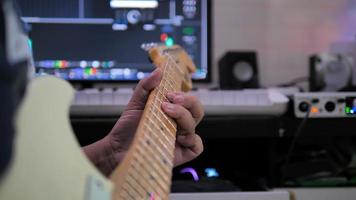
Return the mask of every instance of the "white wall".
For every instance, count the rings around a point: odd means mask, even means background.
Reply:
[[[214,66],[216,69],[218,60],[227,50],[256,50],[259,55],[259,61],[260,81],[262,86],[272,86],[278,84],[287,82],[295,78],[308,75],[308,58],[311,53],[324,52],[329,50],[329,46],[332,42],[342,40],[354,40],[356,35],[356,0],[214,0],[213,6],[214,48],[213,46],[214,60]]]

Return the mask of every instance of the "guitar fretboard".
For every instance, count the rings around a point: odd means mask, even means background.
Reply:
[[[151,200],[164,199],[168,199],[170,191],[174,154],[177,126],[176,122],[165,114],[161,108],[161,103],[170,101],[166,97],[167,92],[181,91],[182,83],[189,73],[188,69],[170,55],[166,55],[165,62],[160,64],[160,69],[163,73],[161,82],[157,88],[152,91],[149,97],[142,117],[133,142],[129,151],[124,161],[120,165],[119,170],[114,172],[112,179],[115,183],[115,188],[113,194],[113,199],[131,199],[135,200],[140,199],[147,199]]]

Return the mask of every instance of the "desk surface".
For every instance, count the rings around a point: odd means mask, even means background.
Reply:
[[[329,188],[282,188],[281,191],[283,191],[287,190],[294,194],[297,200],[355,200],[356,198],[356,187],[333,187]],[[280,189],[275,189],[276,192]]]
[[[295,199],[300,200],[356,200],[356,187],[340,187],[338,188],[288,188],[276,189],[272,191],[266,192],[242,192],[212,193],[175,193],[171,194],[171,200],[234,200],[291,200]]]
[[[173,200],[290,200],[290,194],[288,191],[284,191],[280,190],[282,191],[259,192],[224,192],[218,193],[220,192],[214,193],[172,193],[170,199]]]

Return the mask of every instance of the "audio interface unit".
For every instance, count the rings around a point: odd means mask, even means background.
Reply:
[[[294,113],[297,118],[305,118],[308,112],[310,118],[345,118],[356,117],[356,92],[308,92],[304,93],[294,93]]]

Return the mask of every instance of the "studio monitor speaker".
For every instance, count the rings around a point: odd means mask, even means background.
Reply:
[[[257,52],[237,51],[229,51],[220,59],[218,64],[219,66],[219,71],[220,89],[234,89],[255,88],[259,88],[258,73]]]
[[[310,57],[310,68],[309,66],[310,74],[310,79],[309,81],[310,91],[338,91],[345,90],[352,87],[352,75],[354,62],[352,57],[348,55],[325,53],[317,54]]]

